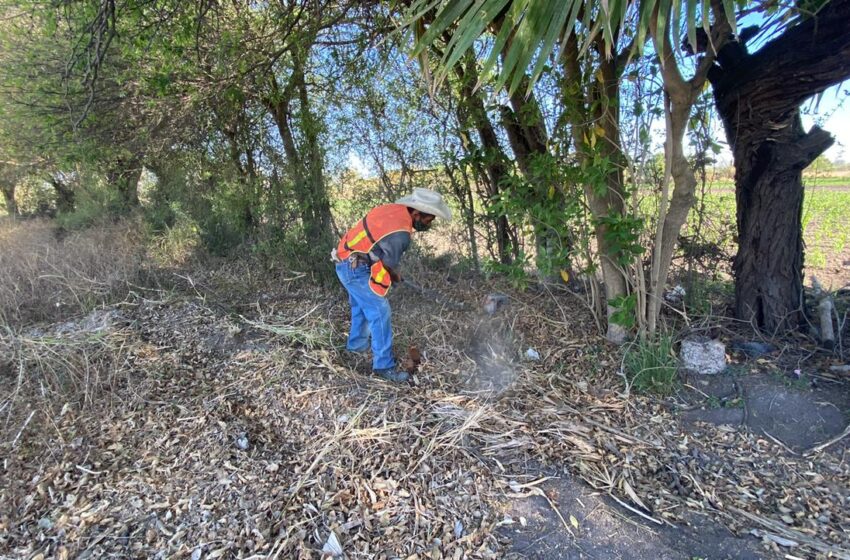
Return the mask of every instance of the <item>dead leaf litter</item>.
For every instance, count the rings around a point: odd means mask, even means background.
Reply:
[[[733,428],[703,425],[697,433],[685,431],[670,408],[651,398],[623,395],[616,354],[591,332],[592,320],[579,310],[565,322],[562,308],[532,294],[511,294],[508,306],[491,316],[475,310],[485,286],[453,286],[451,298],[468,303],[465,310],[443,307],[438,314],[422,312],[435,304],[408,297],[393,302],[399,349],[415,344],[423,355],[414,386],[389,384],[367,375],[369,362],[341,351],[348,311],[338,293],[296,292],[235,311],[218,308],[196,294],[149,299],[139,296],[98,316],[97,329],[69,329],[67,325],[0,334],[3,430],[0,496],[0,553],[15,557],[94,558],[309,558],[446,559],[502,557],[506,543],[495,529],[505,520],[502,505],[511,496],[544,495],[569,531],[570,512],[560,512],[540,487],[542,469],[567,469],[649,522],[676,525],[689,509],[710,513],[738,534],[757,534],[769,552],[850,558],[850,465],[836,448],[808,457],[793,455],[766,437]],[[521,358],[533,346],[540,360]]]

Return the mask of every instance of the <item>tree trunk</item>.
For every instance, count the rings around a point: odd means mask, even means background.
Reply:
[[[4,196],[5,208],[8,215],[13,218],[18,216],[18,210],[15,198],[15,191],[16,187],[15,183],[11,181],[5,182],[0,183],[0,190]]]
[[[603,180],[596,185],[585,182],[583,186],[590,211],[596,222],[595,231],[605,291],[607,315],[606,339],[616,344],[623,344],[627,336],[626,329],[610,319],[617,310],[610,302],[628,294],[625,272],[620,264],[623,256],[612,247],[608,237],[608,229],[598,218],[623,216],[625,211],[625,196],[623,176],[624,158],[621,147],[619,120],[619,80],[622,70],[616,57],[601,60],[599,66],[600,81],[594,76],[586,76],[581,71],[578,58],[578,46],[575,37],[571,36],[568,40],[564,51],[565,77],[561,86],[577,156],[583,167],[593,166],[594,154],[610,164],[605,168]],[[591,146],[587,141],[592,136],[600,138]],[[602,134],[597,134],[596,126],[601,128]]]
[[[299,207],[304,231],[304,241],[314,272],[324,272],[330,262],[326,255],[332,245],[330,204],[323,175],[324,159],[319,139],[320,123],[311,112],[310,101],[305,78],[303,58],[295,56],[292,75],[285,89],[281,91],[274,75],[270,76],[271,94],[262,99],[271,114],[280,134]],[[295,117],[291,109],[291,102],[296,96],[299,104],[299,128],[303,136],[302,146],[297,145],[292,129],[292,121]]]
[[[260,221],[255,209],[259,206],[259,197],[257,191],[257,185],[259,181],[253,149],[250,144],[248,131],[246,129],[244,114],[244,108],[240,108],[231,125],[222,127],[222,131],[228,142],[228,149],[231,161],[238,176],[238,181],[243,190],[241,202],[243,206],[240,213],[243,227],[246,232],[254,231]],[[245,161],[243,165],[243,154]]]
[[[502,123],[506,131],[519,168],[531,188],[530,204],[543,210],[541,215],[531,215],[535,244],[535,263],[539,274],[548,279],[558,278],[555,268],[569,267],[566,256],[571,252],[570,240],[563,232],[564,199],[558,185],[553,182],[546,168],[546,158],[550,157],[548,137],[544,116],[533,92],[529,87],[529,77],[524,75],[514,92],[510,94],[507,83],[504,89],[509,96],[510,107],[501,106]],[[501,15],[492,22],[492,30],[498,35],[505,21]],[[504,62],[513,40],[511,33],[500,53]],[[559,215],[558,223],[552,224],[552,215]],[[552,209],[551,215],[546,209]]]
[[[801,213],[803,196],[802,170],[833,143],[831,136],[816,126],[806,134],[800,121],[799,106],[806,99],[850,77],[850,35],[846,28],[850,15],[850,0],[832,0],[817,15],[791,28],[753,54],[748,53],[744,43],[732,40],[720,51],[717,62],[709,75],[715,99],[734,156],[739,247],[734,263],[737,316],[769,332],[797,327],[803,319],[802,285],[803,250]]]
[[[510,170],[507,163],[508,159],[499,143],[497,134],[487,114],[481,93],[474,89],[478,79],[475,57],[469,52],[465,59],[465,67],[456,66],[455,71],[461,83],[459,103],[457,109],[457,115],[463,129],[461,133],[461,141],[467,153],[473,153],[477,150],[465,128],[471,127],[477,131],[482,147],[484,158],[484,173],[479,173],[484,184],[487,204],[493,204],[498,200],[503,182],[510,176]],[[517,255],[518,248],[513,239],[511,226],[506,215],[501,214],[495,218],[494,223],[499,261],[503,264],[511,264]]]
[[[114,161],[106,173],[107,179],[111,187],[116,188],[119,193],[122,206],[121,211],[127,213],[138,207],[139,207],[138,188],[138,184],[143,170],[142,157],[134,157],[128,160],[120,158]]]
[[[804,319],[802,294],[803,278],[802,206],[803,202],[802,170],[833,143],[833,139],[828,133],[816,127],[808,134],[804,133],[799,114],[795,113],[782,129],[760,142],[752,142],[756,152],[747,158],[738,149],[734,150],[736,165],[736,194],[739,249],[732,266],[735,276],[736,316],[770,332],[798,327]],[[738,131],[763,129],[763,122],[739,122]]]
[[[653,245],[646,313],[646,330],[651,335],[655,334],[660,314],[666,283],[679,235],[696,200],[695,194],[697,181],[695,174],[684,152],[684,138],[693,106],[704,86],[714,58],[713,51],[707,53],[697,63],[692,78],[686,81],[681,73],[670,39],[671,29],[665,29],[663,36],[657,36],[656,32],[650,31],[660,49],[659,57],[664,91],[664,110],[666,126],[665,153],[665,176],[659,210],[655,241]],[[719,3],[715,0],[712,4],[715,20],[712,39],[712,44],[720,48],[728,35],[728,26]],[[657,10],[651,24],[653,30],[657,29]],[[669,182],[671,178],[674,186],[671,196],[669,192]],[[669,22],[670,13],[669,8],[666,15]]]
[[[68,213],[73,211],[75,206],[75,194],[72,186],[66,183],[60,178],[55,175],[51,175],[48,180],[53,187],[56,193],[57,209],[58,213]]]

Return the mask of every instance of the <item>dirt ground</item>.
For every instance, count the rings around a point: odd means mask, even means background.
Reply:
[[[510,521],[499,529],[511,542],[510,552],[505,556],[506,560],[588,560],[592,559],[671,560],[702,558],[716,560],[751,560],[771,557],[770,553],[760,547],[757,539],[738,537],[709,517],[693,513],[688,515],[687,523],[672,525],[655,525],[629,512],[610,499],[593,492],[583,483],[565,475],[541,485],[553,504],[540,495],[512,502],[506,510]],[[552,505],[556,506],[569,525],[565,527]]]
[[[737,536],[709,515],[690,512],[677,524],[655,524],[629,511],[609,497],[594,491],[565,471],[539,485],[548,497],[532,496],[506,503],[505,522],[499,531],[511,541],[509,559],[546,560],[620,559],[625,560],[683,559],[742,560],[781,557],[785,555],[761,546],[758,532],[743,537]],[[850,384],[843,382],[822,382],[813,386],[809,380],[791,380],[776,374],[735,375],[734,371],[712,376],[692,376],[685,384],[695,388],[684,391],[693,404],[681,413],[681,419],[695,437],[700,437],[702,425],[715,425],[766,435],[786,445],[788,454],[797,454],[842,433],[850,421]],[[850,442],[841,441],[827,451],[840,456],[846,453]]]
[[[850,557],[848,437],[813,457],[800,454],[845,429],[848,409],[846,379],[828,379],[822,368],[804,365],[806,377],[787,377],[797,359],[789,351],[762,362],[734,356],[730,374],[684,379],[681,394],[669,399],[622,394],[617,353],[602,343],[572,296],[530,291],[522,293],[478,281],[419,276],[467,304],[463,310],[451,310],[423,297],[399,292],[393,300],[398,349],[416,343],[426,358],[413,386],[389,385],[369,375],[368,359],[341,351],[349,313],[338,291],[283,286],[276,292],[244,287],[244,274],[232,274],[228,281],[195,277],[190,284],[146,293],[89,315],[0,337],[11,357],[0,370],[4,392],[27,397],[7,401],[0,489],[0,555],[16,558],[328,558],[396,559],[685,559]],[[490,317],[481,311],[481,293],[507,293],[508,305]]]

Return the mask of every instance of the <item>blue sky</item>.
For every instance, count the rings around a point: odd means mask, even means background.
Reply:
[[[805,104],[803,108],[805,113],[803,117],[803,123],[807,129],[816,123],[829,132],[835,137],[836,143],[826,152],[826,156],[834,162],[839,161],[850,162],[850,84],[841,84],[826,91],[822,97],[817,107],[812,103]]]

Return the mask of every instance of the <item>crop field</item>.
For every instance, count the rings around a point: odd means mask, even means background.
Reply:
[[[837,289],[850,283],[850,214],[850,189],[843,189],[828,185],[817,187],[808,187],[805,194],[803,213],[806,273],[806,284],[810,283],[812,276],[816,276],[824,285]],[[705,196],[702,202],[703,212],[699,212],[700,204],[691,212],[687,233],[691,235],[698,231],[704,241],[715,243],[730,254],[734,254],[735,216],[736,209],[734,191],[716,185]]]

